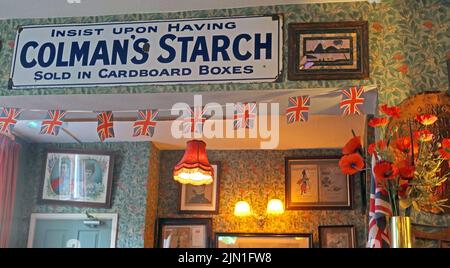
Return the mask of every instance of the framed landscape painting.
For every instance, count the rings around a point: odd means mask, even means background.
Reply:
[[[107,208],[111,207],[111,193],[114,158],[111,153],[106,152],[75,150],[54,150],[47,151],[44,163],[44,172],[41,184],[41,190],[38,198],[40,203],[94,207],[98,207]]]
[[[180,190],[179,197],[179,212],[182,213],[209,214],[217,214],[219,206],[219,199],[220,177],[220,163],[211,163],[214,170],[214,178],[212,183],[208,185],[202,185],[196,186],[189,184],[180,184],[179,188]]]
[[[311,23],[290,23],[288,26],[288,34],[289,38],[288,43],[288,80],[321,80],[326,79],[330,80],[347,79],[369,79],[368,37],[368,25],[367,21],[357,21],[353,22]]]
[[[321,158],[285,158],[285,193],[286,207],[288,210],[331,209],[352,209],[352,191],[349,176],[343,174],[338,166],[339,156],[325,156]]]

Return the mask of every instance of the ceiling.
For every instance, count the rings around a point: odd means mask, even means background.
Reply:
[[[216,9],[233,8],[292,4],[302,4],[332,2],[356,2],[365,0],[248,0],[244,1],[240,0],[38,0],[0,0],[0,19],[25,18],[41,18],[94,16],[144,13],[162,13],[182,11]]]
[[[114,112],[114,129],[116,137],[106,141],[110,142],[127,141],[153,141],[161,149],[167,150],[184,148],[187,138],[177,138],[170,134],[172,125],[178,114],[171,115],[171,111],[175,103],[185,103],[190,106],[194,106],[194,96],[201,94],[202,105],[211,105],[216,108],[226,108],[237,102],[257,102],[260,119],[264,122],[271,122],[266,116],[270,115],[279,120],[279,128],[270,123],[268,128],[270,135],[265,137],[258,131],[256,137],[249,136],[248,129],[243,138],[236,137],[214,138],[201,137],[207,142],[210,149],[261,149],[261,143],[271,140],[278,144],[271,149],[324,148],[336,148],[341,147],[351,135],[352,128],[356,133],[363,134],[365,130],[365,116],[342,117],[340,113],[339,102],[341,97],[340,88],[311,88],[309,89],[287,89],[207,92],[123,94],[65,95],[33,96],[0,96],[0,106],[17,107],[24,109],[14,130],[16,135],[29,142],[48,143],[71,143],[76,142],[72,135],[82,142],[99,142],[96,130],[96,111],[110,110]],[[138,109],[160,109],[160,119],[153,137],[132,137],[132,125]],[[308,122],[287,124],[285,114],[289,97],[303,95],[311,95],[311,104]],[[71,135],[62,130],[57,137],[39,134],[41,120],[45,117],[47,109],[60,109],[67,110],[66,121],[63,126]],[[377,92],[375,86],[365,86],[365,106],[366,114],[374,114],[377,104]],[[231,121],[232,116],[226,116],[214,117],[206,121],[216,126],[221,125],[226,129],[226,123]],[[261,103],[279,104],[279,109],[269,110],[265,116],[260,108]],[[236,131],[230,131],[231,135],[236,136]]]

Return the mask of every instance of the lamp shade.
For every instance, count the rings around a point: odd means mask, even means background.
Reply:
[[[249,216],[251,215],[251,211],[250,206],[246,201],[240,201],[235,204],[234,215],[238,217],[242,217]]]
[[[201,185],[205,184],[209,184],[213,182],[214,174],[214,169],[210,164],[207,157],[206,150],[206,143],[200,140],[191,140],[187,142],[185,153],[181,160],[177,164],[174,168],[173,174],[174,180],[175,180],[183,184]]]
[[[268,203],[266,212],[270,215],[280,215],[284,213],[284,209],[282,201],[278,199],[271,199]]]

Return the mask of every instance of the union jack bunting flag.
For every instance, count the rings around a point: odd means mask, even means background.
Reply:
[[[348,88],[350,89],[343,89],[342,92],[342,99],[340,103],[340,109],[342,110],[342,114],[345,115],[358,115],[362,113],[363,112],[364,104],[364,90],[363,85],[359,87],[356,86],[352,87]]]
[[[1,107],[0,120],[0,133],[8,135],[11,135],[14,127],[17,122],[17,118],[20,114],[21,113],[21,109],[15,108],[11,108],[3,107],[2,109]]]
[[[154,109],[150,110],[139,110],[138,113],[138,117],[136,121],[134,122],[133,127],[133,137],[142,136],[148,136],[152,137],[154,133],[157,122],[156,123],[158,112],[158,110]]]
[[[113,113],[110,111],[104,111],[106,112],[102,112],[97,115],[98,123],[97,128],[97,132],[101,142],[108,138],[112,138],[116,136],[114,135],[113,122]]]
[[[49,110],[47,114],[47,115],[46,119],[42,121],[41,130],[40,129],[40,134],[46,134],[56,136],[58,135],[63,123],[63,119],[64,119],[66,113],[65,111],[57,110]]]
[[[389,198],[385,191],[380,187],[376,184],[375,177],[373,170],[372,169],[370,197],[369,216],[368,238],[367,245],[368,248],[390,248],[390,240],[388,224],[388,220],[392,213],[391,207],[389,202]],[[375,156],[372,155],[372,168],[375,164]]]
[[[308,121],[308,116],[310,105],[310,96],[299,96],[297,97],[290,97],[288,102],[288,106],[286,111],[287,123],[290,124],[296,122],[304,122]]]
[[[206,110],[201,107],[193,107],[195,108],[190,107],[187,111],[187,113],[183,119],[183,133],[202,133],[203,129],[203,125],[206,120],[205,111]]]
[[[234,122],[233,120],[234,129],[243,128],[248,128],[250,129],[254,127],[257,114],[256,103],[236,103],[235,105]]]

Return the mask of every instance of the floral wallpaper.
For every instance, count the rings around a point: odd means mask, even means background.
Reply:
[[[75,94],[118,93],[168,92],[266,89],[334,87],[360,83],[379,85],[379,101],[395,104],[415,93],[426,90],[448,90],[448,83],[446,69],[446,60],[450,58],[449,39],[449,6],[446,0],[384,0],[379,3],[359,2],[272,6],[232,9],[194,11],[170,13],[136,14],[94,17],[5,20],[0,21],[0,37],[5,46],[0,52],[0,95]],[[131,21],[188,18],[220,17],[262,14],[284,14],[284,30],[290,22],[317,22],[367,20],[369,24],[370,80],[356,81],[343,80],[339,81],[328,80],[314,81],[287,81],[287,60],[284,61],[283,79],[276,83],[238,83],[195,85],[93,87],[19,90],[9,91],[7,87],[17,25],[73,23],[83,23],[113,21]],[[285,30],[284,54],[287,59],[287,35]]]
[[[354,201],[352,210],[287,210],[283,215],[275,217],[269,217],[262,229],[253,218],[244,219],[235,217],[233,213],[235,203],[240,200],[242,190],[244,199],[248,201],[252,208],[258,213],[264,212],[267,206],[266,193],[269,192],[269,198],[278,198],[285,202],[285,157],[302,156],[319,156],[339,154],[339,150],[324,149],[320,150],[296,150],[280,151],[258,150],[233,151],[229,150],[207,151],[210,162],[221,162],[220,180],[219,213],[211,216],[213,220],[213,232],[250,232],[313,233],[314,245],[318,247],[318,225],[353,225],[356,227],[358,247],[364,247],[366,239],[366,215],[361,213],[361,203],[359,187],[359,180],[354,180],[352,184]],[[159,189],[158,217],[209,217],[204,215],[182,214],[178,213],[178,194],[178,184],[172,179],[172,171],[174,166],[183,155],[184,151],[161,151],[160,168],[161,175]]]
[[[118,225],[117,247],[122,248],[138,248],[144,246],[144,235],[146,200],[147,196],[148,165],[150,158],[150,147],[148,142],[121,142],[119,143],[87,143],[82,145],[74,144],[29,144],[28,149],[26,174],[19,177],[18,185],[22,192],[16,194],[20,199],[16,200],[16,204],[21,208],[21,211],[15,211],[21,216],[15,216],[21,220],[17,223],[23,231],[17,238],[18,241],[25,241],[25,244],[17,244],[17,246],[26,246],[28,231],[30,214],[34,212],[37,213],[83,213],[87,211],[93,213],[118,213],[119,220]],[[49,148],[68,149],[79,149],[100,150],[113,152],[115,156],[112,191],[112,206],[110,209],[52,205],[42,205],[36,203],[40,184],[45,155],[45,150]]]
[[[150,141],[150,153],[149,170],[147,192],[147,201],[145,221],[144,247],[149,248],[154,247],[154,237],[155,225],[157,216],[158,198],[159,183],[160,167],[160,152],[156,146]]]

